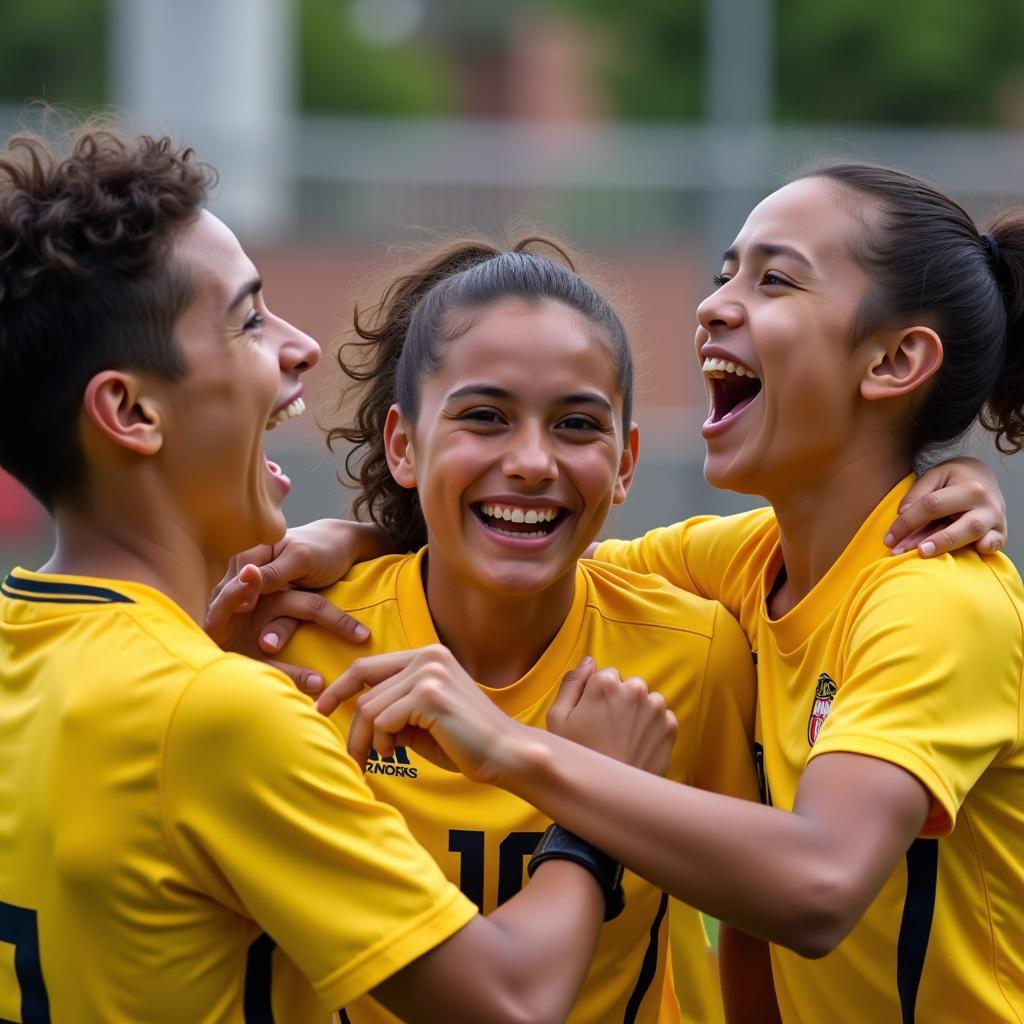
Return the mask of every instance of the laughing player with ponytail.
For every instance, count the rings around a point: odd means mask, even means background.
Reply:
[[[1024,448],[1024,213],[1011,213],[983,233],[953,200],[909,174],[862,165],[839,165],[809,172],[755,207],[724,259],[714,290],[697,310],[696,356],[709,386],[705,474],[715,486],[766,496],[772,507],[732,517],[689,520],[632,542],[603,544],[597,555],[721,601],[739,619],[758,662],[757,762],[764,806],[736,801],[603,763],[583,751],[551,768],[524,753],[540,736],[495,737],[487,766],[496,783],[540,807],[656,884],[729,923],[770,940],[778,1004],[785,1021],[958,1022],[1024,1020],[1024,698],[1024,590],[1009,560],[964,549],[925,560],[912,553],[893,558],[880,539],[914,483],[913,466],[928,449],[951,442],[980,420],[1006,454]],[[398,730],[413,744],[418,723],[451,758],[480,740],[464,727],[465,705],[444,697],[446,681],[365,663],[321,696],[321,709],[371,683],[354,736]]]
[[[631,417],[633,365],[625,329],[613,309],[553,245],[539,255],[543,240],[531,239],[506,252],[483,243],[456,244],[393,283],[373,311],[356,317],[357,342],[340,350],[341,368],[364,386],[352,421],[329,434],[354,445],[349,462],[363,508],[401,554],[366,562],[321,594],[332,607],[370,626],[370,638],[360,649],[312,626],[300,628],[281,656],[331,679],[350,667],[358,654],[408,661],[459,676],[490,703],[524,725],[542,728],[549,722],[573,739],[574,691],[559,684],[586,656],[599,672],[588,686],[642,688],[641,678],[678,719],[681,736],[669,764],[649,766],[677,781],[753,800],[758,792],[750,760],[754,699],[752,662],[738,626],[717,603],[687,595],[655,578],[578,560],[603,524],[610,506],[625,500],[633,475],[639,438]],[[384,737],[366,756],[367,782],[379,798],[399,808],[414,834],[462,891],[487,911],[520,889],[527,863],[551,820],[529,803],[440,767]],[[685,1020],[714,1020],[718,997],[699,914],[682,904],[672,907],[674,940],[689,950],[674,988],[668,948],[668,896],[629,872],[624,879],[625,911],[605,925],[589,976],[568,1020],[580,1024],[620,1021],[666,1024]],[[394,1018],[366,998],[345,1008],[352,1024],[381,1024]],[[333,717],[346,732],[358,707],[349,701]],[[763,944],[748,944],[765,966],[760,977],[771,983]]]

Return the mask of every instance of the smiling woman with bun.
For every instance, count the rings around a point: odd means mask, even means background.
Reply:
[[[771,941],[775,983],[784,1020],[973,1022],[1024,1019],[1024,922],[1019,911],[1024,882],[1024,591],[1009,560],[964,549],[925,559],[912,552],[893,558],[881,539],[914,485],[916,460],[980,422],[1008,454],[1024,447],[1024,214],[1007,214],[984,233],[954,201],[913,176],[867,165],[839,165],[808,172],[755,207],[727,253],[713,292],[697,308],[696,355],[709,387],[705,474],[715,486],[766,497],[771,507],[728,518],[702,517],[598,548],[598,557],[638,571],[658,573],[680,587],[722,602],[739,620],[758,665],[757,765],[763,806],[732,800],[596,760],[584,750],[553,765],[537,758],[530,736],[488,737],[488,767],[496,783],[529,800],[657,885],[725,921]],[[451,756],[481,740],[464,727],[465,705],[443,697],[459,680],[408,675],[365,664],[330,687],[320,707],[372,683],[356,725],[441,745]]]

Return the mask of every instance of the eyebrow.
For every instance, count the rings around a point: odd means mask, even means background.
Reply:
[[[753,256],[764,259],[781,256],[791,259],[803,265],[810,270],[814,270],[811,262],[797,249],[789,245],[766,243],[758,243],[751,246],[750,251]],[[738,252],[733,246],[723,252],[723,262],[738,261]]]
[[[262,279],[257,277],[241,287],[229,305],[227,309],[228,314],[232,313],[247,297],[257,294],[262,290],[263,284]]]
[[[446,401],[477,395],[507,401],[514,401],[516,396],[506,389],[494,385],[484,384],[469,384],[450,392],[447,396]],[[610,414],[614,412],[611,403],[602,395],[596,392],[581,392],[563,396],[557,399],[557,405],[568,405],[591,404],[599,406]]]

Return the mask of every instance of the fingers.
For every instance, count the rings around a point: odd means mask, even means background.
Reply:
[[[893,549],[893,555],[916,547],[921,556],[927,558],[957,550],[980,541],[993,533],[997,539],[1001,536],[998,531],[989,529],[987,520],[976,513],[959,518],[943,528],[930,533],[922,530],[897,546],[901,550]]]
[[[205,622],[205,630],[216,642],[221,642],[229,635],[233,616],[249,612],[254,608],[260,593],[261,579],[259,567],[247,563],[236,576],[222,585],[208,607]]]
[[[549,727],[552,721],[562,721],[578,703],[595,667],[594,659],[586,655],[578,667],[565,674],[558,695],[548,711],[547,716]]]
[[[989,530],[985,535],[976,542],[975,547],[981,554],[990,554],[1002,550],[1006,542],[1005,532],[998,530]]]
[[[277,661],[269,660],[266,663],[280,671],[291,679],[298,690],[311,696],[315,695],[322,690],[324,683],[323,677],[312,670]]]
[[[901,505],[898,517],[890,527],[883,541],[888,547],[895,547],[914,531],[956,513],[963,512],[966,506],[963,491],[957,488],[944,487],[939,490],[919,493],[915,496],[913,492],[921,486],[918,480]]]
[[[976,543],[991,534],[1005,541],[1006,530],[1005,513],[1000,506],[994,503],[985,488],[978,481],[946,487],[924,495],[903,510],[886,535],[885,543],[891,547],[894,555],[910,550],[916,546],[923,557],[930,557]]]
[[[320,594],[301,590],[285,590],[273,596],[271,607],[275,617],[260,629],[259,646],[269,654],[284,648],[301,622],[312,622],[344,640],[357,643],[363,643],[370,635],[369,629],[353,617],[343,612]]]
[[[317,710],[326,715],[332,714],[344,701],[361,692],[366,687],[373,687],[397,674],[409,665],[422,649],[412,649],[371,656],[358,659],[339,677],[326,688],[316,702]]]
[[[296,542],[285,542],[276,555],[262,566],[263,576],[263,593],[271,593],[281,590],[293,583],[301,583],[314,569],[310,549],[304,544]]]
[[[275,653],[285,647],[291,639],[300,624],[300,619],[284,616],[280,616],[273,619],[261,628],[258,640],[261,650],[269,654]]]
[[[365,694],[358,703],[351,722],[347,746],[350,754],[361,766],[365,764],[372,746],[383,756],[392,756],[394,741],[391,736],[385,737],[377,719],[384,711],[396,703],[401,703],[409,692],[408,678],[399,674],[386,689]],[[396,723],[393,731],[398,731],[409,724],[408,716],[410,704],[406,702],[397,717],[393,714],[388,720]]]

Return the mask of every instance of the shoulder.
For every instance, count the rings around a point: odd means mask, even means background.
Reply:
[[[716,554],[724,558],[747,555],[765,543],[774,545],[778,538],[778,525],[773,509],[769,506],[727,516],[715,516],[695,517],[682,522],[673,528],[685,532],[691,544],[706,545],[711,555]]]
[[[965,701],[987,706],[997,704],[1019,705],[1024,677],[1024,598],[1019,577],[1010,562],[1001,556],[980,556],[970,551],[924,560],[912,552],[898,558],[880,560],[867,570],[846,609],[843,642],[846,675],[881,680],[891,688],[913,679],[920,694],[926,686],[943,695],[955,687]]]
[[[310,699],[299,692],[284,674],[269,666],[243,656],[222,652],[221,656],[202,665],[179,692],[167,726],[166,745],[192,750],[208,759],[213,750],[224,764],[241,763],[251,759],[261,762],[268,751],[276,751],[287,759],[298,755],[311,736],[334,729],[316,711]]]
[[[418,556],[408,555],[389,555],[354,565],[343,578],[331,586],[321,591],[322,595],[335,606],[351,613],[392,600],[397,600],[400,580],[404,569]]]
[[[660,575],[639,573],[605,562],[583,560],[580,564],[581,575],[587,585],[587,605],[604,623],[693,634],[710,639],[714,634],[723,609],[718,602],[688,593],[669,583]]]
[[[1009,560],[1001,555],[981,556],[970,549],[923,560],[914,551],[895,558],[883,558],[872,564],[862,578],[856,600],[855,621],[870,620],[873,615],[883,614],[896,622],[911,621],[918,630],[956,636],[958,643],[972,639],[1020,636],[1024,631],[1024,592],[1019,575]]]

